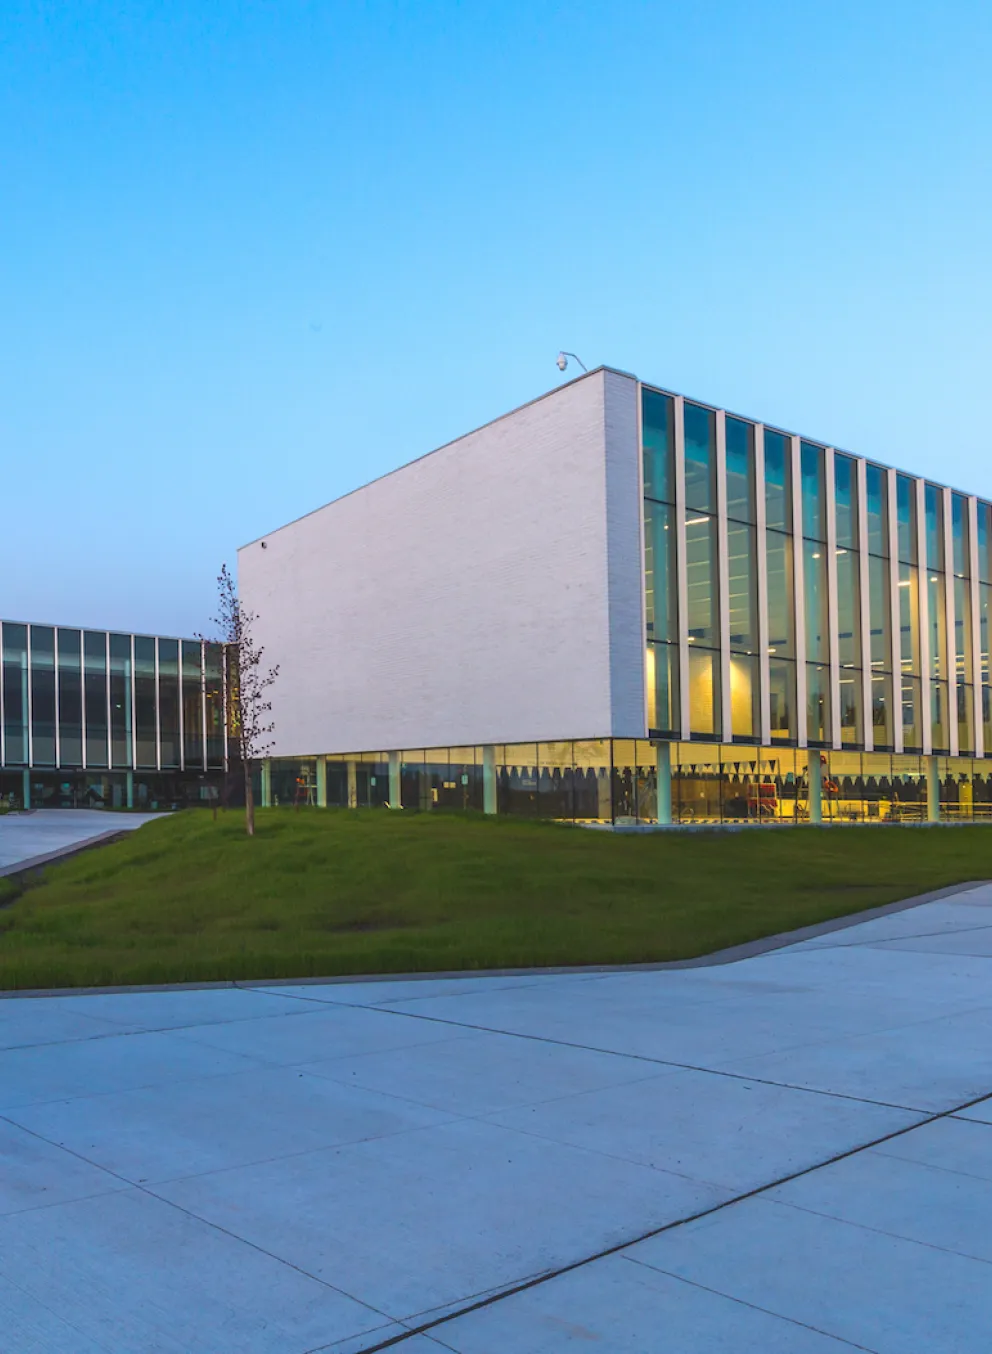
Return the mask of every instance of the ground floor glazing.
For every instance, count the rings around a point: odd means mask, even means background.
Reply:
[[[244,802],[243,792],[238,796],[241,777],[228,778],[225,786],[225,772],[67,771],[7,770],[0,771],[0,805],[13,810],[48,808],[130,808],[146,811],[170,810],[221,802],[229,789],[228,803]]]
[[[748,823],[768,825],[803,822],[882,823],[992,820],[992,759],[830,751],[692,742],[603,739],[385,751],[273,760],[264,764],[256,782],[261,803],[271,805],[464,809],[566,821],[628,825],[668,823]]]

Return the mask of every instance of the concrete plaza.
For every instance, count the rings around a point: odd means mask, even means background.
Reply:
[[[6,1354],[220,1354],[305,1354],[397,1348],[403,1354],[549,1354],[597,1347],[618,1354],[704,1354],[985,1353],[992,1317],[992,886],[983,886],[732,964],[654,971],[241,987],[0,999],[0,1349]]]
[[[98,810],[57,809],[10,813],[0,816],[0,876],[34,864],[42,864],[85,846],[109,839],[118,834],[136,829],[160,815],[136,813],[109,813]]]

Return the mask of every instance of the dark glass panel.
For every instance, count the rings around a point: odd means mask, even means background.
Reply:
[[[866,505],[868,548],[870,553],[887,557],[889,553],[887,504],[886,499],[886,474],[880,467],[869,464],[866,468]]]
[[[27,763],[28,751],[28,670],[27,629],[25,625],[4,622],[3,627],[3,673],[5,760],[7,765],[23,765]]]
[[[179,768],[181,760],[180,727],[179,642],[171,639],[158,639],[159,678],[159,713],[162,768]]]
[[[947,655],[947,634],[944,575],[932,572],[928,577],[928,613],[930,672],[932,678],[946,679],[949,674]]]
[[[933,749],[946,751],[949,747],[949,726],[948,682],[940,680],[932,680],[930,684],[931,718],[931,735]]]
[[[897,523],[899,560],[915,565],[918,555],[916,497],[916,484],[910,477],[900,474],[897,478]]]
[[[744,522],[755,522],[754,493],[754,459],[753,446],[754,430],[752,425],[729,416],[726,420],[726,456],[727,510],[729,518]]]
[[[990,675],[989,650],[990,636],[990,612],[992,612],[992,586],[985,584],[981,584],[979,590],[980,660],[982,680],[985,685],[992,685],[992,675]],[[992,744],[987,749],[987,753],[992,753]]]
[[[971,610],[971,592],[969,580],[955,576],[953,581],[955,605],[954,614],[955,646],[955,671],[958,682],[970,682],[972,677]]]
[[[642,389],[642,419],[644,490],[645,496],[669,503],[674,503],[673,450],[674,446],[673,423],[673,401],[670,397],[648,389]]]
[[[977,534],[978,550],[978,568],[980,580],[985,583],[992,583],[992,506],[986,503],[979,502],[977,508],[978,530]]]
[[[777,655],[770,660],[769,669],[770,730],[773,741],[791,741],[797,737],[796,708],[796,685],[795,662],[781,660]]]
[[[31,715],[32,732],[31,755],[32,764],[36,766],[54,766],[56,759],[56,696],[55,673],[55,637],[53,628],[31,625],[30,631]]]
[[[970,545],[969,541],[967,501],[961,494],[952,494],[952,529],[953,573],[960,577],[970,577]]]
[[[182,641],[182,663],[183,737],[185,764],[187,769],[201,768],[204,760],[202,680],[202,663],[201,646],[198,642]]]
[[[876,749],[891,749],[893,742],[892,678],[890,674],[872,672],[871,679],[873,736]]]
[[[973,715],[974,688],[968,684],[959,684],[956,689],[959,752],[963,755],[974,751]]]
[[[223,647],[217,644],[205,644],[205,702],[207,737],[206,749],[208,768],[219,768],[223,766],[225,752],[224,737],[224,693],[223,670]]]
[[[873,670],[890,671],[892,666],[891,620],[889,585],[889,561],[874,555],[869,557],[869,609],[870,631],[870,662]]]
[[[756,534],[755,528],[730,520],[728,527],[729,634],[731,651],[755,654],[758,648]]]
[[[840,673],[839,690],[841,736],[842,744],[859,746],[864,743],[862,715],[862,671],[852,668],[843,668]]]
[[[103,632],[84,632],[85,748],[87,766],[91,768],[104,768],[108,766],[108,697],[107,674],[107,635]]]
[[[925,490],[927,560],[928,570],[944,571],[944,543],[943,500],[940,488],[927,483]]]
[[[677,641],[677,621],[674,510],[666,505],[645,502],[645,568],[646,624],[648,637],[655,640]]]
[[[898,588],[900,615],[900,662],[902,672],[907,675],[918,675],[920,671],[919,592],[918,568],[910,564],[900,563]]]
[[[136,636],[134,640],[135,739],[137,766],[153,768],[157,766],[157,756],[155,638]]]
[[[647,650],[647,669],[648,723],[652,733],[666,733],[679,732],[681,723],[679,695],[679,655],[677,646],[666,644],[649,644]]]
[[[839,662],[842,667],[862,667],[861,646],[860,561],[859,556],[853,548],[838,548],[836,559],[837,579]]]
[[[831,739],[830,691],[829,668],[825,665],[808,663],[806,669],[807,691],[807,738],[812,743],[829,743]]]
[[[808,538],[822,541],[826,540],[826,523],[823,449],[811,443],[801,442],[801,458],[803,533]]]
[[[110,634],[110,687],[111,749],[112,765],[116,768],[126,768],[132,765],[133,750],[132,743],[132,693],[131,686],[132,666],[131,635]]]
[[[858,545],[858,520],[856,463],[852,458],[841,454],[836,454],[834,459],[836,522],[837,545],[855,550]]]
[[[686,518],[687,619],[688,637],[698,644],[718,644],[718,600],[717,575],[716,519],[698,514]]]
[[[685,402],[684,409],[685,470],[685,501],[687,510],[714,512],[716,507],[715,493],[714,416],[713,411]]]
[[[766,508],[766,526],[788,532],[792,529],[791,478],[791,459],[789,441],[783,434],[764,429],[764,465]]]
[[[795,656],[794,610],[793,604],[794,584],[792,549],[792,538],[778,531],[767,531],[767,540],[768,632],[769,653],[779,658],[791,658]]]
[[[921,682],[919,677],[903,675],[901,682],[902,723],[904,746],[906,750],[918,750],[922,748],[922,729]]]
[[[59,762],[61,767],[82,767],[82,701],[81,634],[79,630],[59,629],[57,633],[58,655],[57,659],[59,730]]]
[[[811,662],[826,662],[829,658],[829,648],[826,547],[821,542],[804,540],[804,578],[806,641],[806,658]]]

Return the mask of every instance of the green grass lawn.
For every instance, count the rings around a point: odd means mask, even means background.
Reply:
[[[625,835],[509,819],[370,811],[273,809],[259,812],[257,836],[246,839],[241,815],[191,811],[153,821],[118,842],[83,853],[22,883],[0,879],[0,989],[653,961],[689,957],[947,885],[992,876],[992,827],[788,829]]]

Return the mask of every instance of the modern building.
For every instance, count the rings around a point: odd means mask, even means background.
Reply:
[[[212,798],[222,788],[225,765],[225,667],[223,646],[193,640],[145,636],[4,621],[2,625],[2,681],[0,685],[0,799],[15,807],[170,807]]]
[[[264,801],[464,807],[586,821],[895,821],[992,816],[992,712],[988,631],[992,560],[992,508],[988,503],[794,433],[656,388],[619,371],[602,367],[241,549],[238,582],[268,660],[281,666],[272,694],[275,745],[261,782]]]

